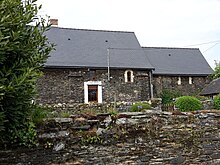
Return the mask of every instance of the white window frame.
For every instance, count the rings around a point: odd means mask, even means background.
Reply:
[[[87,105],[89,103],[88,98],[88,86],[91,85],[98,85],[98,103],[102,103],[102,82],[100,81],[87,81],[89,82],[84,82],[84,101]]]
[[[193,84],[193,78],[191,77],[189,77],[189,84]]]
[[[131,70],[126,70],[124,74],[125,81],[126,83],[129,82],[134,82],[134,78],[133,71]],[[131,74],[131,81],[128,81],[127,73],[130,72]]]
[[[178,79],[177,84],[180,85],[181,85],[181,77],[178,77]]]

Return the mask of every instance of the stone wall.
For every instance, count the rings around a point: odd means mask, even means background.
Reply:
[[[134,82],[125,82],[124,74],[126,70],[113,70],[112,68],[110,73],[111,79],[109,83],[108,80],[107,70],[99,70],[77,69],[45,69],[43,77],[39,79],[38,84],[38,89],[39,93],[38,102],[43,103],[51,104],[52,103],[84,103],[84,82],[91,81],[101,81],[102,87],[102,98],[104,102],[112,102],[116,98],[117,101],[137,101],[146,100],[150,98],[149,89],[148,71],[133,70],[134,74]]]
[[[165,112],[148,110],[144,112],[112,114],[86,115],[74,115],[69,118],[57,118],[46,120],[42,125],[38,126],[39,145],[37,148],[31,149],[0,150],[0,164],[52,164],[56,165],[61,164],[75,164],[79,165],[84,164],[106,164],[111,165],[120,164],[124,165],[135,164],[163,165],[167,164],[176,165],[182,164],[207,165],[215,165],[220,164],[220,110],[215,110],[197,111],[193,112],[183,113],[177,111],[173,112]]]
[[[59,114],[63,112],[63,113],[72,114],[78,114],[87,112],[100,113],[106,113],[110,111],[123,112],[128,112],[131,110],[131,106],[138,102],[112,102],[110,103],[96,104],[94,103],[90,104],[78,103],[74,103],[68,104],[64,103],[52,104],[44,104],[43,106],[48,108],[53,112]],[[152,110],[158,110],[169,111],[165,108],[164,110],[163,108],[162,99],[160,98],[155,98],[148,101],[141,101],[144,103],[149,103],[151,106]],[[214,104],[213,100],[203,100],[205,101],[201,101],[202,105],[202,110],[213,109],[214,109]],[[170,111],[177,109],[173,104],[171,109],[170,107]]]
[[[209,85],[210,79],[207,77],[192,77],[192,84],[189,84],[189,77],[185,76],[186,77],[182,76],[181,79],[181,85],[178,85],[178,80],[179,76],[169,76],[153,75],[153,79],[152,84],[153,82],[154,97],[160,97],[160,95],[164,89],[179,91],[180,94],[183,95],[195,95],[199,93],[208,83]]]

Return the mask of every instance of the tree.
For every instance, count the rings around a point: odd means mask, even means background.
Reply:
[[[30,115],[34,107],[32,101],[35,97],[36,93],[36,81],[42,74],[41,69],[47,58],[50,52],[53,48],[53,44],[50,43],[44,33],[49,29],[49,25],[45,19],[36,17],[41,6],[37,7],[36,0],[1,0],[0,3],[0,130],[1,140],[12,138],[11,140],[18,142],[22,140],[22,136],[29,136],[24,132],[29,129],[34,127],[30,121]]]
[[[212,74],[213,79],[220,78],[220,60],[219,62],[215,61],[215,66],[216,64],[214,71],[213,76]]]

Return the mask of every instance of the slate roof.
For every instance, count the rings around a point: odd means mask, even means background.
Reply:
[[[143,47],[144,50],[150,62],[155,68],[155,69],[152,74],[159,75],[175,75],[190,76],[188,75],[195,76],[206,76],[212,74],[213,71],[207,62],[198,48],[177,48],[157,47]]]
[[[200,95],[206,96],[207,95],[216,95],[220,93],[220,78],[213,80],[212,82],[201,91]]]
[[[122,68],[153,69],[153,66],[149,62],[134,33],[133,32],[111,31],[92,30],[63,28],[57,27],[52,27],[46,34],[50,41],[56,44],[56,50],[51,52],[49,57],[44,67],[76,68],[86,67],[93,68],[107,68],[107,50],[109,47],[110,61],[110,68]]]

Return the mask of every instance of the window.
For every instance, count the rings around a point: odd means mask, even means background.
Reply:
[[[181,85],[181,77],[178,77],[178,79],[177,84],[180,85]]]
[[[84,99],[85,103],[93,102],[102,103],[102,85],[101,81],[87,81],[89,82],[84,82]]]
[[[124,75],[125,79],[125,82],[133,82],[134,76],[133,75],[133,71],[131,70],[126,70]]]
[[[88,101],[91,102],[98,102],[98,85],[88,85]]]
[[[129,72],[131,71],[127,72],[127,82],[131,82],[131,72]]]
[[[189,84],[193,84],[193,78],[191,77],[189,77]]]

